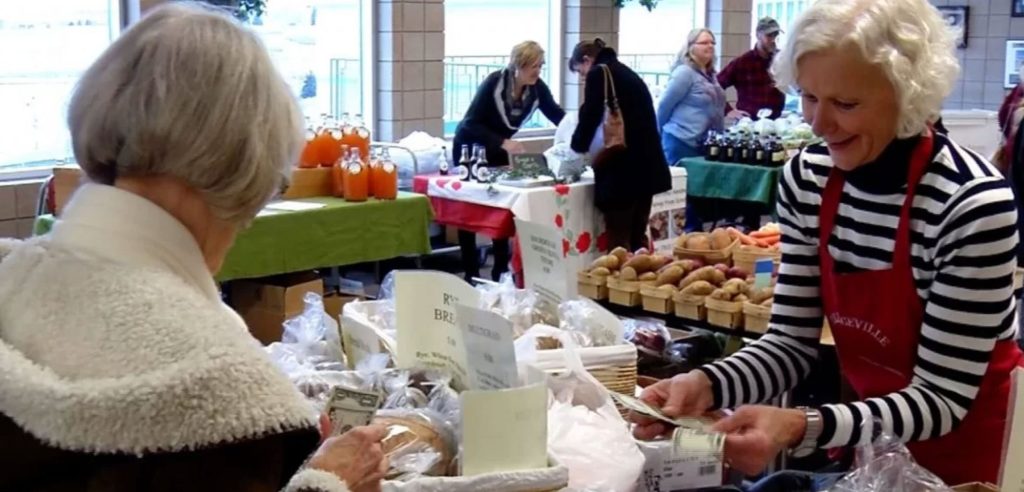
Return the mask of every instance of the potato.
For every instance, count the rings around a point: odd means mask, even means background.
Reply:
[[[678,284],[685,274],[682,268],[678,266],[670,266],[664,270],[656,278],[658,286],[669,284],[673,285]]]
[[[651,256],[653,262],[655,266],[652,270],[659,270],[664,267],[668,265],[673,261],[671,257],[656,254]]]
[[[657,279],[658,275],[654,272],[646,272],[639,275],[638,280],[643,281],[652,281]]]
[[[694,282],[682,289],[682,293],[685,294],[697,296],[706,296],[713,292],[715,288],[710,282],[699,280]]]
[[[741,294],[746,294],[749,290],[749,286],[743,279],[729,279],[720,287],[731,295],[729,296],[735,296]]]
[[[773,298],[768,298],[768,299],[758,304],[761,306],[768,307],[772,307],[773,303]]]
[[[727,248],[732,244],[733,240],[725,229],[717,228],[710,233],[710,241],[712,249],[717,250],[722,250]]]
[[[603,267],[596,267],[591,270],[589,274],[596,276],[607,276],[611,275],[611,271],[607,268]]]
[[[698,251],[708,251],[712,249],[712,245],[708,235],[701,233],[693,234],[687,237],[685,249],[688,249]]]
[[[732,301],[733,295],[728,292],[724,288],[720,288],[713,291],[709,296],[713,299],[725,301]]]
[[[619,265],[619,260],[617,256],[611,255],[605,255],[598,258],[592,262],[591,267],[594,268],[602,267],[607,269],[612,270],[618,269]]]
[[[657,288],[658,290],[662,290],[666,291],[675,292],[676,288],[675,286],[670,284],[665,284],[667,285],[662,285]]]
[[[725,277],[724,273],[716,269],[712,266],[706,266],[697,269],[685,276],[679,284],[680,288],[684,288],[696,281],[704,280],[714,285],[718,285],[725,281]]]
[[[742,294],[740,294],[732,298],[733,302],[745,302],[749,301],[749,299],[746,295]]]
[[[766,300],[773,298],[773,289],[770,287],[763,288],[751,289],[749,293],[750,301],[755,304],[760,304]]]
[[[636,255],[627,261],[624,265],[624,267],[631,267],[639,273],[649,272],[655,270],[656,261],[649,255]]]
[[[627,266],[622,269],[620,273],[620,280],[625,281],[636,281],[638,278],[638,274],[636,270],[632,267]]]
[[[621,247],[615,247],[610,253],[610,255],[615,256],[618,260],[618,265],[624,265],[628,259],[630,253],[625,248]]]

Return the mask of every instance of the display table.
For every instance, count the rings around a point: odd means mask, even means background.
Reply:
[[[681,159],[676,165],[687,169],[687,191],[692,205],[704,221],[725,217],[733,217],[739,215],[749,216],[753,219],[762,215],[774,215],[778,187],[782,168],[710,161],[700,157]]]
[[[419,194],[400,192],[396,200],[369,200],[365,202],[347,202],[341,199],[328,197],[307,198],[295,201],[325,204],[322,208],[297,211],[266,210],[256,217],[250,227],[239,234],[217,277],[218,281],[269,276],[278,274],[382,260],[405,255],[427,254],[431,251],[428,230],[433,214],[427,198]],[[47,215],[36,218],[35,234],[44,234],[52,228],[54,216]]]

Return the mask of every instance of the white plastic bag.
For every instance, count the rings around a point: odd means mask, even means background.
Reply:
[[[643,470],[645,459],[623,418],[619,413],[605,388],[585,370],[575,347],[570,342],[563,351],[569,371],[563,376],[549,378],[548,384],[551,391],[548,412],[548,447],[550,455],[569,469],[569,487],[576,490],[633,491]]]
[[[885,430],[878,418],[863,422],[862,433],[876,436],[871,443],[858,446],[856,456],[855,469],[828,490],[836,492],[953,492],[948,486],[930,471],[919,465],[913,458],[906,446],[890,433]]]
[[[400,186],[405,187],[411,187],[412,177],[417,171],[419,175],[428,174],[436,174],[439,170],[440,162],[444,157],[446,141],[417,130],[399,141],[397,145],[409,149],[415,156],[418,169],[414,171],[412,157],[408,152],[392,149],[389,152],[398,169]]]
[[[578,113],[571,112],[566,114],[556,129],[554,140],[555,145],[562,143],[571,144],[572,138],[578,124]],[[599,151],[603,149],[604,145],[602,128],[599,126],[593,138],[588,152],[590,156],[596,155]]]

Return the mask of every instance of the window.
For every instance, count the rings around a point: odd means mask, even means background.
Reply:
[[[756,37],[756,25],[759,19],[766,17],[773,17],[782,28],[783,32],[777,39],[777,43],[780,49],[785,42],[784,37],[795,20],[814,0],[754,0],[751,31],[752,37]],[[784,111],[800,111],[800,98],[787,93]]]
[[[661,90],[668,81],[670,68],[674,58],[686,41],[686,36],[691,29],[705,25],[705,16],[706,4],[705,0],[661,0],[653,11],[649,11],[637,2],[629,2],[620,10],[619,49],[619,60],[629,66],[645,80],[653,95],[657,97]]]
[[[55,162],[72,158],[70,137],[66,124],[67,105],[74,86],[80,76],[120,32],[121,0],[37,0],[32,2],[5,2],[0,8],[0,67],[0,125],[0,179],[28,176],[47,171]]]
[[[373,102],[371,29],[372,23],[372,0],[272,0],[264,15],[252,21],[253,28],[261,37],[280,71],[299,99],[305,115],[315,124],[323,113],[340,118],[343,114],[360,115],[368,126],[373,123],[371,100]]]
[[[478,87],[489,74],[506,66],[513,45],[530,39],[537,42],[544,48],[546,61],[541,77],[559,101],[562,69],[560,59],[561,31],[560,0],[490,0],[486,2],[475,0],[445,0],[445,57],[444,61],[445,93],[444,134],[451,137],[470,104]],[[538,110],[520,129],[552,129],[551,123]]]

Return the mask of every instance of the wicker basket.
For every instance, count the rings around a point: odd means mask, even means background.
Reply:
[[[642,299],[643,310],[660,314],[668,314],[673,312],[673,295],[675,291],[662,289],[645,285],[641,287],[640,292]]]
[[[767,332],[772,307],[755,304],[748,302],[743,302],[742,311],[744,315],[744,330],[750,332],[763,334]]]
[[[733,251],[738,245],[740,241],[734,240],[727,248],[720,250],[693,250],[682,247],[681,244],[685,244],[685,240],[689,235],[680,237],[673,249],[673,253],[676,259],[696,259],[701,260],[704,264],[711,265],[721,263],[731,265]],[[690,233],[693,234],[707,234],[705,233]]]
[[[678,292],[673,295],[673,300],[676,316],[681,318],[699,321],[703,321],[707,319],[707,311],[705,305],[705,300],[706,296],[697,296]]]
[[[581,348],[577,350],[585,369],[607,389],[614,392],[634,397],[638,379],[637,366],[638,353],[636,347],[630,343],[612,346]],[[564,356],[560,349],[537,351],[538,359],[530,364],[549,374],[561,374],[565,372]],[[616,406],[624,416],[627,412],[624,408]]]
[[[764,248],[747,245],[743,245],[735,248],[732,252],[732,261],[734,266],[750,274],[755,274],[754,270],[757,260],[765,258],[771,258],[776,268],[779,264],[781,259],[781,251],[776,249]]]
[[[596,300],[603,300],[608,299],[609,295],[607,284],[607,276],[590,275],[590,273],[580,271],[577,275],[577,282],[579,295]]]
[[[707,309],[707,314],[708,322],[712,325],[724,328],[733,329],[741,327],[743,322],[743,302],[724,301],[707,297],[705,300],[705,305]]]
[[[634,307],[641,304],[640,288],[642,284],[638,281],[623,281],[613,277],[608,277],[606,282],[609,294],[609,300],[611,303],[628,307]]]

